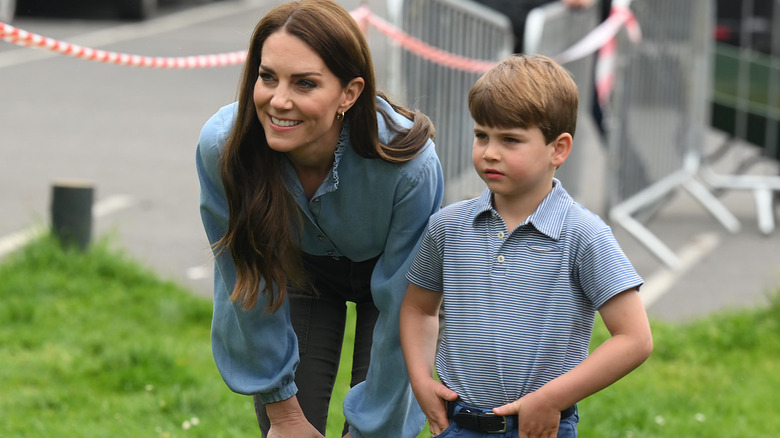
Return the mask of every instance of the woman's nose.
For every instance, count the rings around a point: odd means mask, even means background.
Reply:
[[[289,88],[280,85],[274,89],[274,92],[272,97],[270,103],[274,108],[281,109],[290,109],[292,106],[292,102],[290,98]]]

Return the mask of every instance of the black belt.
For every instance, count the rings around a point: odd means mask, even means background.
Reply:
[[[447,402],[447,413],[449,418],[456,423],[459,427],[484,433],[502,433],[511,430],[517,426],[517,416],[499,416],[491,412],[467,407],[461,405],[461,409],[455,412],[456,402]],[[576,404],[561,412],[561,420],[565,419],[573,415],[576,411]]]

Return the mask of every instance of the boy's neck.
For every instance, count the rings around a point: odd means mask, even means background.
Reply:
[[[511,232],[518,226],[524,222],[529,216],[533,214],[552,189],[553,185],[551,181],[549,186],[544,189],[518,195],[504,195],[492,193],[492,201],[493,207],[503,219],[508,231]]]

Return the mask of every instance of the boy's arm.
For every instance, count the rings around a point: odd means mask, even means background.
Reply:
[[[439,326],[438,314],[442,299],[442,293],[429,290],[410,283],[401,306],[400,319],[400,334],[402,350],[407,367],[412,389],[429,422],[429,426],[432,434],[437,435],[449,426],[444,400],[457,400],[457,394],[433,378],[436,351]]]
[[[611,336],[588,356],[584,361],[570,371],[551,381],[535,392],[528,394],[515,402],[493,409],[497,415],[519,414],[520,432],[532,432],[531,436],[543,436],[542,431],[556,430],[559,422],[559,412],[619,380],[646,360],[653,348],[652,336],[645,309],[637,290],[633,288],[615,295],[598,310]]]

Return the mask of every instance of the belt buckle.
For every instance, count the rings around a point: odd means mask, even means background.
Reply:
[[[507,430],[507,422],[506,417],[502,416],[501,415],[502,425],[502,429],[488,432],[486,433],[491,434],[505,433]],[[487,414],[490,416],[496,416],[496,414],[490,413],[492,414]]]

